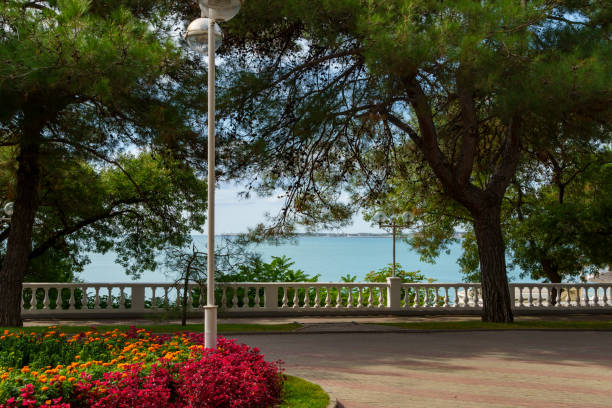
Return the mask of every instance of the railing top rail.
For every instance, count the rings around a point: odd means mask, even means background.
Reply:
[[[28,282],[23,284],[23,288],[43,288],[48,287],[55,288],[60,287],[65,288],[74,287],[78,288],[87,287],[111,287],[115,288],[124,287],[143,287],[147,288],[154,287],[180,287],[184,284],[180,282],[159,282],[155,283],[129,282],[79,282],[75,283],[55,282]],[[333,286],[356,287],[379,286],[387,285],[387,282],[215,282],[219,286],[287,286],[295,285],[306,286]],[[569,282],[561,283],[540,283],[521,282],[508,284],[512,288],[521,287],[525,288],[530,287],[564,287],[568,286],[575,287],[611,287],[612,283],[593,282],[591,283],[573,283]],[[465,283],[461,282],[453,283],[424,283],[420,282],[418,283],[402,283],[402,286],[441,287],[471,287],[480,286],[480,283]],[[190,283],[189,286],[205,286],[205,284],[194,283]]]

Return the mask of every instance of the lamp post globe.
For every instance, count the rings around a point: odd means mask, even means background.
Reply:
[[[403,213],[401,217],[402,221],[404,225],[409,224],[412,222],[413,218],[414,218],[412,213],[410,211],[406,211],[408,212]]]
[[[3,211],[9,218],[12,217],[12,216],[14,212],[14,203],[12,202],[7,202],[3,208]]]
[[[381,225],[386,221],[386,217],[384,213],[382,211],[378,211],[377,214],[376,212],[372,218],[372,221],[380,225]]]
[[[203,54],[208,54],[208,43],[210,19],[208,18],[198,18],[190,23],[185,34],[185,39],[189,47],[194,51]],[[219,25],[215,23],[214,26],[214,46],[216,51],[222,43],[223,35],[222,31]]]
[[[217,21],[227,21],[236,16],[240,9],[243,2],[243,0],[199,0],[198,2],[202,12],[202,16],[212,18]]]

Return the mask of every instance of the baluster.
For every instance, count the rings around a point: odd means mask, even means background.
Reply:
[[[100,302],[100,291],[101,287],[97,286],[95,288],[94,309],[95,310],[101,309]]]
[[[353,295],[352,297],[353,288],[349,286],[348,291],[347,308],[352,308],[353,306]]]
[[[48,288],[42,288],[44,293],[43,305],[43,309],[45,310],[49,310],[50,308],[50,303],[49,292],[50,288],[46,287]]]
[[[156,302],[156,288],[155,286],[151,286],[152,293],[151,302],[151,309],[155,309],[157,307]]]
[[[244,293],[242,301],[243,301],[243,308],[248,308],[249,306],[249,299],[248,294],[249,288],[250,287],[246,286],[244,288]]]
[[[260,299],[259,292],[260,288],[256,287],[255,290],[256,292],[254,301],[255,301],[254,307],[261,307],[260,304]]]
[[[446,308],[449,307],[449,298],[448,294],[449,288],[447,287],[443,287],[444,294],[443,303],[442,307]]]
[[[536,302],[537,302],[536,306],[540,307],[543,305],[542,292],[542,288],[540,287],[536,287],[536,298],[537,296]]]
[[[454,294],[453,297],[452,307],[458,307],[459,298],[458,297],[458,289],[457,287],[453,287]]]
[[[608,298],[607,294],[608,290],[608,287],[604,287],[603,290],[603,297],[602,302],[603,300],[603,307],[608,306]]]
[[[55,297],[55,310],[61,310],[62,301],[61,296],[61,287],[56,289],[58,290],[57,291]]]
[[[169,287],[165,286],[167,287],[164,287],[164,298],[163,302],[164,308],[168,308],[169,306],[169,296],[168,298]]]
[[[181,288],[182,287],[177,286],[175,287],[174,288],[176,293],[175,300],[175,305],[177,308],[181,308],[182,306],[182,300],[183,294]]]
[[[377,289],[379,289],[379,293],[378,306],[380,308],[384,307],[386,303],[386,300],[384,294],[384,286],[382,286]],[[400,290],[400,300],[401,298],[401,288]]]
[[[288,287],[284,286],[282,288],[283,292],[282,303],[282,308],[284,308],[288,307]]]
[[[230,307],[231,308],[238,308],[238,298],[237,293],[238,295],[238,289],[237,285],[232,285],[232,303]]]
[[[74,292],[76,288],[74,287],[68,287],[69,293],[70,295],[68,301],[68,310],[74,310],[76,309],[75,304]]]
[[[320,306],[320,301],[319,288],[317,287],[314,288],[315,292],[315,296],[314,305],[315,308],[319,308]]]
[[[112,308],[112,287],[107,286],[106,288],[107,290],[108,295],[106,309],[108,309]]]
[[[225,307],[227,306],[227,288],[224,284],[224,286],[222,286],[222,293],[221,304],[220,306],[224,308]],[[202,293],[200,296],[200,301],[202,298]]]
[[[341,294],[342,288],[341,286],[337,286],[336,289],[337,289],[336,304],[336,308],[338,308],[342,307],[342,299]]]
[[[369,294],[368,299],[368,303],[367,307],[370,308],[374,307],[373,306],[373,288],[371,285],[369,288],[368,286]]]
[[[432,307],[437,308],[439,304],[439,288],[437,287],[433,287],[432,290],[434,293],[434,298],[432,303]]]
[[[305,289],[304,306],[302,307],[306,308],[310,307],[310,299],[309,295],[310,287],[307,286],[303,289]]]
[[[325,308],[330,308],[331,306],[331,297],[330,295],[331,287],[327,286],[325,287],[326,291]]]
[[[360,286],[359,288],[358,286],[359,293],[358,298],[358,302],[357,307],[359,308],[363,307],[363,291],[362,293],[363,288]]]
[[[598,292],[599,288],[600,287],[596,286],[592,289],[594,289],[593,306],[598,307],[599,307],[599,297]]]
[[[120,309],[126,309],[125,306],[125,295],[124,291],[125,287],[121,286],[119,287],[120,291],[119,308]]]
[[[188,286],[187,293],[187,299],[186,306],[187,310],[189,310],[193,308],[193,304],[192,287],[190,286]]]
[[[298,308],[299,307],[299,303],[298,290],[299,288],[296,286],[292,287],[294,288],[293,307],[292,305],[293,308]]]
[[[87,287],[84,286],[80,289],[82,290],[82,294],[81,301],[82,305],[81,309],[88,309],[88,308]]]
[[[413,287],[414,291],[414,298],[413,307],[415,308],[419,307],[420,303],[419,294],[419,289],[418,285]]]
[[[425,289],[424,298],[424,302],[423,307],[429,307],[429,289],[431,289],[427,286],[425,286],[424,289]]]

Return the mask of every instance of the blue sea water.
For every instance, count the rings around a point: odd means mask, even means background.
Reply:
[[[357,276],[357,281],[361,281],[369,271],[379,269],[392,262],[392,237],[345,237],[303,236],[296,239],[296,244],[286,243],[278,246],[266,244],[254,247],[255,251],[261,253],[265,261],[269,261],[274,256],[286,255],[294,262],[293,268],[302,270],[310,275],[320,274],[319,282],[339,282],[340,277],[348,274]],[[405,270],[411,271],[420,270],[426,277],[436,279],[437,282],[459,282],[463,279],[456,261],[462,252],[460,243],[452,245],[448,254],[444,253],[432,264],[422,262],[416,252],[412,251],[408,245],[400,240],[396,241],[396,262],[400,263]],[[114,262],[115,253],[101,254],[90,254],[91,261],[79,278],[87,282],[128,282],[133,280],[124,273],[123,268]],[[162,282],[170,280],[163,271],[146,272],[138,282]],[[205,236],[197,236],[193,239],[204,247]]]

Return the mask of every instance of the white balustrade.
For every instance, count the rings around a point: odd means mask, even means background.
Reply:
[[[247,282],[217,283],[215,303],[219,305],[221,312],[234,313],[252,312],[307,313],[344,313],[399,312],[408,313],[420,311],[431,313],[459,313],[463,310],[469,313],[475,313],[483,307],[482,286],[477,283],[404,283],[391,279],[384,283],[290,282],[283,283]],[[185,293],[183,285],[166,283],[24,283],[23,288],[22,314],[26,317],[41,315],[91,315],[129,313],[142,314],[180,310]],[[566,283],[552,284],[530,283],[513,283],[508,286],[515,310],[543,310],[550,309],[560,313],[567,311],[612,309],[612,283]],[[187,286],[187,306],[189,311],[196,311],[205,304],[206,287],[194,283]]]

